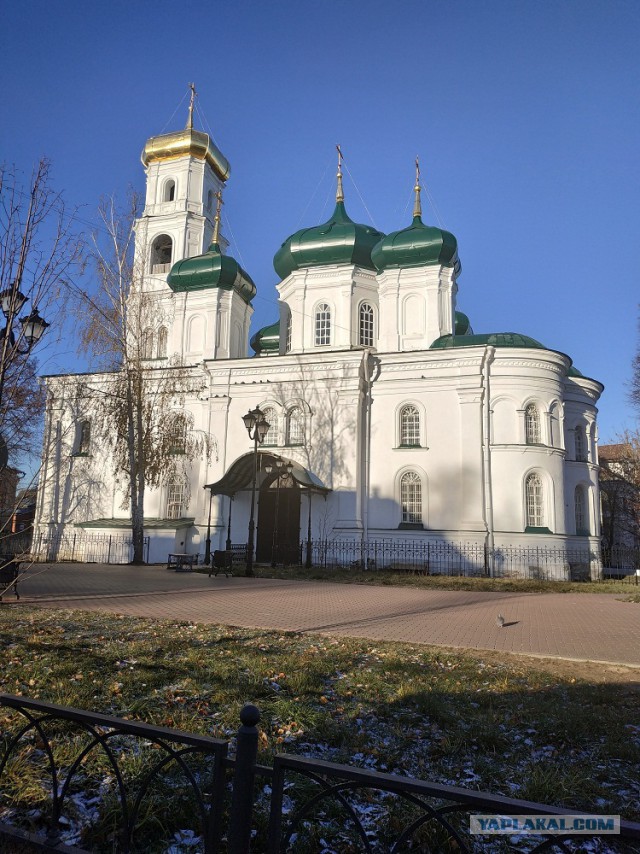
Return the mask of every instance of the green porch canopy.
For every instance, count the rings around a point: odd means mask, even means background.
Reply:
[[[205,489],[210,489],[212,494],[232,497],[239,492],[252,487],[254,468],[254,453],[247,453],[235,461],[221,479],[216,482],[205,485]],[[309,491],[325,495],[331,491],[314,474],[297,462],[285,458],[271,452],[258,451],[258,474],[266,475],[265,468],[268,464],[275,465],[276,462],[292,463],[293,467],[291,476],[296,484]]]

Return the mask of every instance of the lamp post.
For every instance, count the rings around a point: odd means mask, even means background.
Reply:
[[[28,300],[19,290],[19,282],[17,278],[9,288],[0,292],[0,306],[4,315],[6,323],[5,327],[0,333],[2,340],[2,345],[0,357],[0,405],[2,401],[6,371],[12,360],[19,355],[28,355],[32,349],[38,342],[49,325],[39,314],[38,310],[34,307],[30,314],[20,319],[21,329],[16,332],[14,326],[18,314]]]
[[[258,445],[262,443],[270,426],[261,410],[257,408],[248,412],[242,419],[250,437],[254,443],[254,467],[253,474],[247,548],[246,569],[245,575],[249,577],[253,576],[254,542],[255,523],[254,519],[255,509],[255,501],[258,466]]]
[[[210,562],[211,558],[211,520],[212,504],[213,492],[210,488],[210,495],[208,513],[207,532],[207,536],[205,545],[205,549],[204,562],[207,566]]]

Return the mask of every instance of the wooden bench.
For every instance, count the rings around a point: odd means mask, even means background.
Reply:
[[[178,553],[170,553],[168,556],[167,569],[173,569],[177,572],[188,572],[193,571],[194,566],[198,565],[198,554],[191,555]]]
[[[18,590],[19,564],[14,555],[0,555],[0,602],[2,602],[2,597],[11,587],[18,601],[20,598]]]

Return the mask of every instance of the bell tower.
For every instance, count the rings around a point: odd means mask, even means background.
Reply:
[[[193,129],[193,112],[196,93],[194,84],[189,84],[191,94],[186,125],[183,130],[153,137],[147,141],[141,156],[146,173],[146,193],[144,210],[136,226],[136,265],[142,272],[143,286],[150,291],[165,290],[167,276],[173,264],[180,260],[202,254],[208,246],[213,235],[216,206],[216,194],[222,190],[230,173],[230,164],[207,134]],[[226,248],[226,241],[219,237],[222,248]]]

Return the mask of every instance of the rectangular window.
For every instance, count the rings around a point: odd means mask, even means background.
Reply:
[[[168,487],[167,498],[167,519],[177,519],[182,518],[185,492],[184,482],[176,480],[171,482]]]

